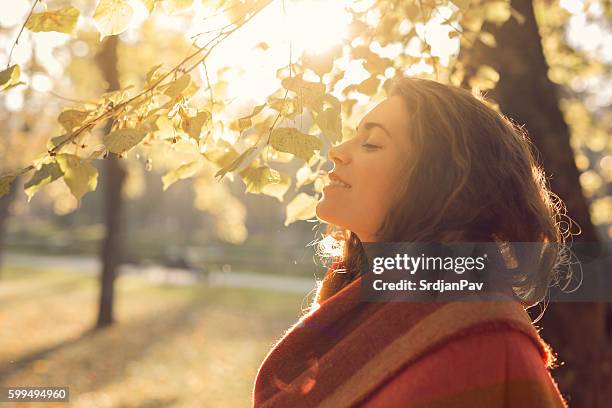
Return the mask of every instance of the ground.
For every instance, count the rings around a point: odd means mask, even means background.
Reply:
[[[0,338],[0,386],[70,386],[70,407],[250,407],[252,387],[257,368],[273,344],[296,319],[307,302],[304,296],[260,290],[198,286],[177,288],[150,284],[137,277],[124,276],[117,280],[116,305],[116,325],[101,331],[91,331],[97,312],[98,284],[95,276],[74,271],[21,268],[3,268],[0,283],[0,319],[2,330]],[[41,406],[35,403],[20,403],[18,407]],[[68,405],[48,403],[45,407],[64,407]]]

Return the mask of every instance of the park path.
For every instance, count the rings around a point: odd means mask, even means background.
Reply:
[[[211,286],[218,286],[261,289],[290,293],[307,294],[315,287],[315,278],[294,277],[244,272],[224,271],[213,271],[206,273],[195,270],[168,267],[154,264],[146,265],[123,264],[119,268],[119,275],[134,275],[139,276],[150,282],[178,286],[185,286],[197,284],[207,284]],[[24,254],[8,252],[3,255],[3,264],[8,267],[21,267],[70,270],[80,271],[84,273],[97,274],[101,269],[101,262],[95,257],[64,256]]]

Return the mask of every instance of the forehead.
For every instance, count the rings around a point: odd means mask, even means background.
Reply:
[[[400,135],[408,131],[408,114],[407,109],[403,100],[400,96],[391,96],[377,105],[365,115],[360,122],[359,127],[368,122],[376,122],[380,123],[393,135]]]

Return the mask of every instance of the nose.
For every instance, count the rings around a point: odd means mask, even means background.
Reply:
[[[345,165],[350,163],[351,159],[350,154],[346,146],[346,142],[335,146],[331,147],[328,154],[328,158],[335,164],[337,165],[341,164]]]

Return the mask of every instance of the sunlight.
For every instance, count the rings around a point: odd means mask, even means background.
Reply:
[[[344,1],[311,0],[293,1],[286,2],[286,18],[282,19],[279,28],[279,35],[288,35],[293,42],[294,49],[299,53],[306,51],[312,53],[320,52],[340,43],[345,36],[350,17],[346,10]]]
[[[247,24],[226,40],[211,56],[208,63],[209,74],[224,66],[230,66],[244,72],[232,79],[228,88],[228,97],[237,99],[235,106],[239,109],[245,101],[261,100],[278,88],[279,81],[276,75],[277,68],[288,65],[290,55],[293,63],[305,52],[313,53],[322,52],[343,41],[351,17],[345,9],[346,1],[300,0],[284,1],[274,1]],[[194,18],[195,24],[189,31],[191,36],[228,23],[226,16],[212,13],[208,10],[203,10],[199,18]],[[205,43],[206,39],[202,38],[200,44]],[[265,50],[261,48],[260,44],[265,44]]]

